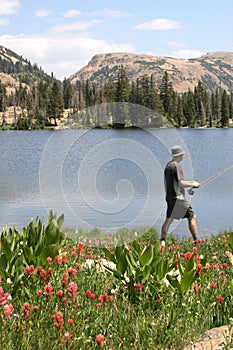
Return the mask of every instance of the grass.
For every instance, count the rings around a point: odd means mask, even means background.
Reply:
[[[125,229],[112,236],[107,236],[96,229],[91,232],[63,232],[64,239],[54,255],[45,259],[39,255],[38,250],[28,246],[29,236],[25,232],[32,233],[32,228],[38,233],[40,228],[43,236],[59,226],[55,217],[50,224],[43,229],[40,222],[34,222],[24,233],[24,241],[15,240],[13,251],[17,252],[17,256],[9,252],[4,238],[0,247],[1,282],[0,287],[0,316],[1,338],[0,349],[46,350],[55,349],[131,349],[149,350],[182,349],[190,344],[207,330],[218,326],[231,324],[233,316],[232,306],[233,292],[232,268],[233,236],[232,232],[224,232],[204,240],[200,240],[194,245],[190,238],[180,242],[170,235],[164,250],[160,248],[157,232],[153,228],[143,229],[144,234],[140,236],[140,228],[129,231]],[[37,258],[30,264],[28,258],[30,249]],[[11,240],[18,235],[11,232]],[[17,269],[11,267],[12,258]],[[8,242],[9,248],[13,247],[12,242]],[[232,344],[228,344],[224,349],[229,349]],[[23,249],[17,251],[17,244]],[[9,260],[6,266],[7,251]]]

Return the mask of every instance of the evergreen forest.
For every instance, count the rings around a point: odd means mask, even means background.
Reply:
[[[81,112],[93,106],[117,102],[139,105],[150,109],[164,118],[168,124],[177,127],[188,127],[192,128],[203,127],[229,127],[233,116],[233,94],[223,89],[217,89],[213,91],[207,90],[200,80],[193,90],[180,93],[174,90],[169,74],[165,72],[159,83],[155,83],[153,76],[143,75],[131,83],[123,66],[119,66],[115,79],[109,78],[103,86],[98,86],[94,83],[89,81],[77,81],[75,85],[71,84],[70,80],[65,78],[62,83],[51,76],[48,80],[39,77],[28,85],[22,82],[10,92],[0,80],[0,112],[2,116],[1,128],[6,128],[6,122],[4,116],[10,106],[16,110],[19,106],[23,112],[19,115],[15,114],[14,121],[9,128],[16,129],[42,129],[46,127],[56,126],[62,122],[71,123],[73,114],[76,116],[76,121],[80,127],[113,127],[114,122],[108,120],[103,122],[87,113],[85,119]],[[123,115],[120,121],[123,126],[157,127],[156,122],[139,116],[134,119]],[[64,118],[64,111],[67,111],[66,118]]]

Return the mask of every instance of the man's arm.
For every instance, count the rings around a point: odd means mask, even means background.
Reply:
[[[180,180],[179,183],[180,186],[185,187],[190,187],[197,188],[201,186],[201,183],[200,183],[196,181],[192,181]]]

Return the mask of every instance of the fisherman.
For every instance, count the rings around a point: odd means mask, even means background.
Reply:
[[[167,235],[168,230],[174,219],[179,220],[187,217],[189,229],[192,235],[193,240],[196,241],[198,236],[196,220],[196,216],[189,202],[185,198],[185,187],[197,188],[201,186],[201,183],[194,181],[188,181],[184,180],[183,171],[180,163],[183,159],[184,151],[182,146],[174,145],[171,150],[172,159],[166,166],[164,172],[164,176],[166,195],[167,209],[165,222],[163,223],[161,231],[161,245],[165,247],[165,242]]]

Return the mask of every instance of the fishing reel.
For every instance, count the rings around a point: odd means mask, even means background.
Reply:
[[[192,187],[188,190],[188,194],[191,195],[195,194],[194,193],[194,191]]]

